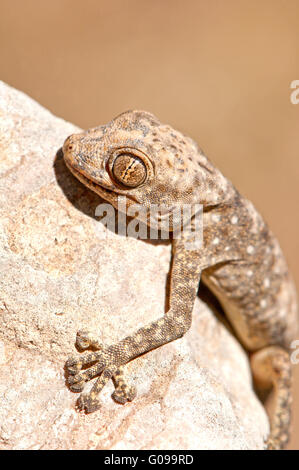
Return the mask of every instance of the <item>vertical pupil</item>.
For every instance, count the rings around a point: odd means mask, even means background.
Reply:
[[[144,164],[141,159],[132,155],[128,154],[120,154],[115,160],[113,167],[113,174],[116,179],[123,184],[131,187],[135,187],[142,183],[145,179],[146,175],[146,169]]]

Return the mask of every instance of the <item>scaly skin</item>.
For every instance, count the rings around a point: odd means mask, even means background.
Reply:
[[[251,354],[252,371],[257,385],[262,388],[274,387],[276,395],[274,414],[270,419],[271,431],[268,441],[268,449],[283,449],[289,437],[291,398],[291,368],[288,350],[292,341],[296,336],[298,321],[295,289],[278,243],[257,211],[211,163],[198,148],[194,141],[161,122],[151,114],[143,111],[127,111],[106,125],[67,138],[63,146],[64,158],[67,166],[80,181],[117,208],[117,196],[127,196],[127,211],[131,205],[138,203],[148,210],[153,204],[166,205],[170,214],[173,207],[188,204],[193,207],[197,204],[203,204],[203,243],[201,247],[191,250],[186,248],[188,233],[177,239],[173,239],[173,254],[171,276],[170,307],[164,316],[114,345],[103,347],[87,332],[78,332],[77,343],[84,348],[92,347],[98,351],[84,353],[67,361],[71,390],[82,391],[85,382],[100,374],[92,390],[87,394],[82,393],[79,399],[79,407],[90,413],[100,407],[99,392],[111,377],[116,387],[114,398],[122,403],[133,400],[136,391],[124,380],[122,366],[139,355],[181,337],[190,328],[193,307],[200,279],[206,284],[217,297],[241,342]],[[96,363],[82,372],[81,368],[91,362]],[[151,223],[146,216],[146,223]]]

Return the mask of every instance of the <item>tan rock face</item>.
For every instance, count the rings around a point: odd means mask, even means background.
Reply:
[[[102,410],[90,415],[77,412],[74,407],[77,395],[70,392],[65,385],[64,363],[68,355],[75,352],[74,343],[77,329],[84,328],[97,332],[102,341],[111,344],[143,325],[161,316],[164,311],[166,283],[170,257],[170,245],[152,244],[110,233],[94,215],[100,198],[83,187],[66,169],[59,149],[67,136],[77,130],[74,126],[57,118],[26,96],[2,83],[0,87],[0,378],[0,449],[236,449],[261,448],[269,427],[265,413],[252,390],[247,358],[238,343],[207,306],[198,299],[194,308],[194,318],[191,330],[183,338],[149,353],[127,365],[125,371],[137,388],[138,395],[134,402],[121,406],[111,399],[112,383],[102,391]]]

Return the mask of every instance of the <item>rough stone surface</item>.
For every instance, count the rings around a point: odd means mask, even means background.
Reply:
[[[0,82],[0,404],[0,449],[261,449],[268,430],[268,422],[263,408],[253,392],[247,358],[236,340],[205,303],[196,299],[192,328],[183,338],[147,354],[126,366],[126,373],[137,387],[138,395],[134,402],[122,406],[111,399],[112,383],[102,391],[102,410],[90,415],[75,411],[76,394],[71,393],[65,385],[64,363],[68,355],[75,352],[74,342],[77,329],[83,328],[97,331],[103,342],[109,344],[120,339],[137,328],[161,316],[165,305],[165,291],[170,255],[170,246],[166,244],[153,244],[109,233],[94,216],[96,206],[101,202],[100,198],[83,187],[66,169],[59,151],[64,139],[77,128],[54,116],[22,93]]]

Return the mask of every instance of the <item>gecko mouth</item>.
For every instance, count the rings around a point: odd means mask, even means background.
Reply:
[[[115,191],[107,188],[95,182],[91,179],[84,175],[79,171],[75,168],[65,159],[65,162],[67,167],[76,178],[86,186],[94,190],[95,192],[110,195],[115,195]]]
[[[104,199],[108,201],[117,201],[118,196],[124,196],[130,200],[134,203],[139,203],[133,196],[126,193],[120,192],[117,188],[109,189],[101,184],[97,183],[90,178],[84,175],[79,171],[66,159],[64,159],[65,163],[67,167],[76,178],[85,186],[92,190]]]

